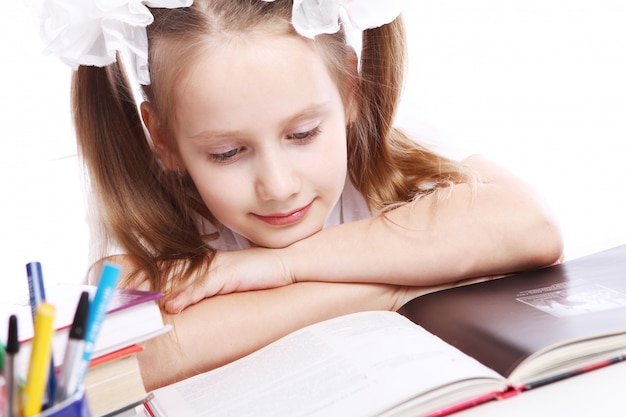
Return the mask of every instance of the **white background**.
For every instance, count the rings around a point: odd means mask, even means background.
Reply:
[[[626,187],[623,182],[626,177],[626,33],[626,3],[622,0],[408,0],[405,16],[409,33],[410,69],[400,119],[430,137],[438,137],[458,147],[485,154],[529,181],[546,199],[560,218],[566,242],[566,257],[570,259],[626,242]],[[42,261],[46,283],[81,281],[87,268],[88,239],[80,174],[69,113],[69,69],[54,57],[43,56],[37,28],[23,2],[5,1],[0,18],[0,49],[2,53],[0,85],[1,124],[0,179],[2,194],[0,201],[0,260],[2,264],[0,302],[26,294],[25,263],[34,260]]]

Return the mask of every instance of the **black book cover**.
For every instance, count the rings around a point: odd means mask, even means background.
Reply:
[[[405,304],[399,312],[434,334],[508,378],[518,365],[529,356],[551,345],[581,339],[622,333],[626,335],[626,244],[609,250],[579,258],[546,268],[520,273],[489,281],[444,290],[419,297]]]

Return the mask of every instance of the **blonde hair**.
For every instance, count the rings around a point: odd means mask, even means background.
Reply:
[[[197,227],[198,214],[207,219],[220,230],[221,226],[204,205],[191,179],[166,169],[159,160],[153,144],[145,133],[131,86],[119,61],[104,68],[80,67],[73,76],[72,91],[73,112],[79,149],[87,167],[106,233],[134,259],[137,269],[149,277],[152,289],[165,292],[184,282],[191,274],[206,271],[215,253],[209,242],[218,236],[202,236]],[[371,210],[380,212],[430,192],[473,179],[460,164],[437,155],[416,143],[392,126],[403,83],[406,48],[402,18],[363,33],[360,71],[356,71],[354,52],[347,44],[343,31],[329,35],[321,35],[311,42],[325,62],[340,91],[346,105],[350,99],[356,103],[355,114],[347,127],[349,177],[357,189],[365,198]],[[174,83],[204,49],[215,38],[256,31],[298,36],[290,25],[292,0],[263,1],[259,0],[196,0],[190,8],[152,9],[155,19],[148,29],[151,84],[143,89],[144,98],[151,103],[171,141],[171,109],[175,104],[172,92]]]

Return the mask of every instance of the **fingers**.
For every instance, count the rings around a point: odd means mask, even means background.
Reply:
[[[181,292],[167,299],[164,303],[164,307],[165,311],[169,314],[177,314],[181,312],[184,308],[192,304],[183,292]]]
[[[283,286],[295,282],[285,265],[281,257],[274,251],[262,248],[251,249],[218,253],[212,260],[209,270],[194,274],[182,287],[178,288],[168,296],[163,305],[167,313],[177,314],[185,308],[202,300],[220,294],[267,289]]]
[[[165,311],[170,314],[177,314],[187,307],[197,303],[203,299],[215,295],[208,292],[203,288],[196,285],[189,285],[166,298],[164,305]]]
[[[177,314],[187,307],[191,305],[195,304],[201,300],[206,297],[194,296],[195,292],[189,292],[186,290],[182,290],[176,294],[166,299],[164,303],[164,307],[166,312],[170,314]]]
[[[223,285],[219,283],[221,276],[216,272],[217,263],[217,256],[213,261],[209,270],[200,272],[196,271],[193,276],[174,291],[167,295],[163,303],[163,307],[168,314],[177,314],[187,307],[197,303],[204,299],[215,295],[224,290]]]

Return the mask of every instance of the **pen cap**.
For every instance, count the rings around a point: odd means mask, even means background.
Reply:
[[[89,309],[89,292],[83,291],[81,294],[75,313],[72,326],[71,325],[69,337],[73,339],[84,340],[86,334],[87,320]]]
[[[32,347],[26,381],[22,390],[23,406],[23,417],[31,417],[35,415],[40,411],[43,404],[44,396],[44,392],[47,384],[49,368],[52,350],[52,340],[54,332],[53,324],[55,313],[55,307],[49,303],[43,302],[37,307],[35,321],[35,335],[32,341]]]
[[[102,322],[106,314],[108,305],[114,291],[121,272],[121,267],[109,263],[105,263],[101,272],[96,291],[92,301],[90,302],[85,339],[87,343],[87,354],[90,355],[92,349],[92,345],[95,344]]]
[[[9,319],[9,323],[8,334],[7,340],[6,353],[11,354],[16,354],[19,350],[18,324],[16,315],[11,315]]]

